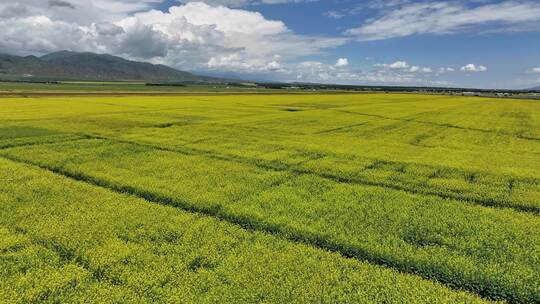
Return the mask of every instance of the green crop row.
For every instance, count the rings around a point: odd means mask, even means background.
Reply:
[[[252,232],[212,218],[188,213],[173,208],[157,205],[144,200],[74,181],[46,171],[1,159],[0,165],[0,213],[5,216],[0,217],[0,303],[9,303],[252,303],[256,302],[281,303],[482,303],[482,299],[466,293],[453,291],[441,285],[414,276],[329,253],[306,245],[292,243],[276,237],[257,232]]]
[[[84,140],[76,142],[35,146],[30,149],[8,149],[1,152],[6,157],[34,164],[77,179],[165,204],[218,217],[251,229],[274,233],[291,240],[304,242],[349,256],[388,266],[436,280],[495,299],[505,299],[514,302],[535,302],[540,300],[540,235],[530,231],[540,231],[540,220],[537,216],[507,209],[492,209],[460,201],[409,193],[393,189],[340,182],[310,174],[294,174],[286,171],[266,170],[247,164],[194,155],[155,150],[149,147],[103,140]]]

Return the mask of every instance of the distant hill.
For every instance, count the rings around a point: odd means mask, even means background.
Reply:
[[[540,86],[536,87],[530,88],[527,90],[536,91],[540,91]]]
[[[67,51],[61,51],[41,56],[43,57],[29,56],[24,57],[0,54],[0,79],[54,80],[76,80],[99,81],[134,81],[157,82],[205,82],[216,83],[230,81],[223,79],[197,75],[187,72],[178,70],[162,65],[157,65],[145,62],[130,61],[120,57],[104,54],[98,54],[86,52],[82,53]]]

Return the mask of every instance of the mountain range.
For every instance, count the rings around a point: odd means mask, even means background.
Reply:
[[[182,71],[163,65],[128,60],[116,56],[86,52],[82,53],[69,51],[59,51],[39,57],[29,56],[24,57],[4,54],[0,54],[0,79],[11,80],[72,80],[95,81],[134,81],[157,82],[196,82],[219,83],[228,82],[232,80],[197,75],[189,72]]]

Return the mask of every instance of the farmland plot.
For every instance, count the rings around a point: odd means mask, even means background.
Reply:
[[[21,180],[8,183],[1,188],[2,213],[14,215],[2,220],[2,239],[29,245],[29,260],[42,261],[40,254],[59,254],[59,264],[39,262],[27,269],[55,268],[73,266],[75,279],[58,277],[59,288],[45,292],[46,299],[87,299],[89,290],[114,290],[112,294],[137,296],[137,284],[147,286],[144,296],[146,300],[169,301],[175,296],[186,295],[185,301],[239,300],[244,301],[348,302],[357,301],[421,302],[452,302],[498,300],[519,303],[540,302],[540,233],[540,146],[540,104],[531,101],[416,95],[367,94],[363,95],[320,95],[149,97],[58,97],[0,100],[0,154],[7,176],[20,176]],[[156,258],[141,255],[142,248],[154,253],[169,234],[196,234],[200,239],[183,239],[181,247],[173,247]],[[168,275],[166,284],[157,284],[161,271],[141,273],[156,260],[166,259],[169,266],[184,269]],[[252,264],[220,269],[220,265],[239,252],[249,256]],[[187,270],[189,260],[210,273],[206,278],[195,277]],[[198,247],[214,247],[215,256],[193,257],[190,252]],[[264,278],[282,280],[288,285],[261,290]],[[9,289],[19,278],[11,268],[2,273],[11,278],[2,288]],[[109,252],[111,263],[98,264],[98,253]],[[52,183],[52,178],[69,191],[66,198]],[[24,286],[6,296],[28,296]],[[342,285],[333,283],[337,272],[345,278]],[[89,212],[89,220],[78,218],[77,211]],[[62,213],[68,218],[64,224],[57,223]],[[95,281],[95,271],[107,278]],[[143,284],[135,278],[153,277]],[[268,267],[270,272],[248,270]],[[304,279],[308,288],[297,289]],[[422,291],[434,288],[430,297]],[[111,242],[112,250],[100,248]],[[367,279],[376,268],[374,280]],[[404,287],[397,291],[395,280]],[[228,277],[224,281],[214,270]],[[223,238],[234,243],[223,245]]]

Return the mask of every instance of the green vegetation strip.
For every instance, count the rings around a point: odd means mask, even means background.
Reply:
[[[156,205],[130,195],[117,193],[76,181],[40,169],[0,159],[0,180],[18,177],[18,182],[0,183],[0,213],[10,215],[0,217],[0,303],[146,303],[151,302],[174,303],[315,303],[481,303],[486,301],[467,293],[453,291],[439,284],[389,269],[350,259],[309,246],[289,242],[263,233],[250,231],[209,217],[187,213],[170,207]]]
[[[253,230],[269,232],[290,240],[302,242],[349,256],[413,273],[494,299],[501,299],[519,303],[540,302],[540,235],[530,231],[540,231],[540,217],[505,209],[494,209],[471,205],[464,202],[408,193],[392,189],[342,183],[307,174],[295,175],[285,172],[265,170],[252,165],[157,150],[137,145],[116,143],[104,140],[88,140],[75,143],[35,146],[32,150],[10,149],[1,152],[5,157],[33,164],[63,175],[121,192],[132,194],[151,201],[217,217]]]

